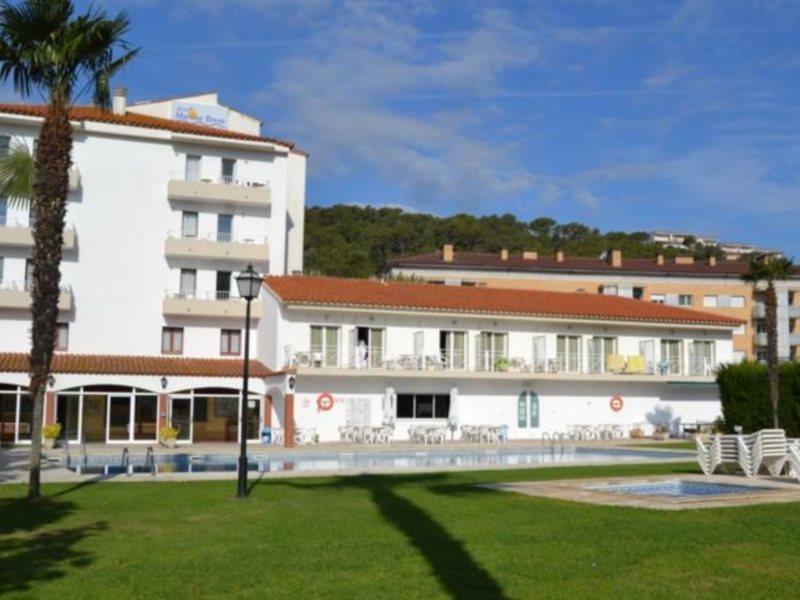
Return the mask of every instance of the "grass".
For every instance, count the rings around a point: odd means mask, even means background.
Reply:
[[[317,597],[355,598],[398,597],[520,598],[610,597],[797,597],[797,563],[800,558],[800,505],[784,504],[677,512],[662,512],[564,502],[475,488],[477,482],[694,472],[693,466],[672,464],[448,473],[402,476],[268,480],[255,483],[247,501],[232,499],[235,481],[122,483],[45,486],[47,498],[33,507],[24,501],[21,486],[0,486],[0,597],[114,598]]]

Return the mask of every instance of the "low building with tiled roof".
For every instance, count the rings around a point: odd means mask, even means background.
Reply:
[[[748,269],[748,261],[717,258],[697,259],[692,256],[665,257],[662,253],[647,259],[626,257],[620,250],[612,250],[599,257],[574,257],[561,252],[546,256],[536,251],[484,253],[458,251],[447,243],[440,252],[392,258],[386,264],[386,274],[390,277],[413,278],[443,285],[481,286],[509,289],[528,289],[624,296],[652,303],[688,307],[745,321],[734,335],[734,350],[738,359],[764,357],[766,350],[764,304],[759,292],[741,280]],[[778,285],[779,304],[786,307],[779,313],[779,353],[782,359],[800,358],[800,269],[793,278]]]
[[[262,314],[270,315],[271,333],[259,356],[270,370],[293,372],[296,425],[316,431],[322,440],[334,440],[351,426],[383,424],[395,439],[413,438],[418,428],[450,429],[454,437],[481,426],[509,439],[529,439],[582,426],[614,424],[626,432],[634,427],[650,432],[668,415],[668,426],[678,432],[682,423],[713,422],[720,410],[713,376],[718,366],[733,360],[732,332],[743,324],[739,318],[613,296],[578,293],[439,285],[415,282],[292,276],[266,276]]]

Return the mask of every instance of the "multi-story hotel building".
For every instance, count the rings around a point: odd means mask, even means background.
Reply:
[[[444,245],[442,252],[398,258],[388,261],[387,270],[388,275],[420,278],[433,283],[456,285],[484,285],[504,288],[570,291],[629,297],[647,302],[692,308],[738,319],[744,322],[734,333],[733,342],[734,359],[764,358],[766,353],[763,293],[742,282],[741,277],[747,270],[747,263],[737,260],[697,260],[690,256],[680,256],[670,259],[660,255],[651,259],[627,258],[617,249],[600,258],[566,257],[562,251],[553,256],[541,256],[536,252],[511,253],[505,250],[494,254],[456,252],[452,245]],[[779,355],[782,359],[800,359],[800,273],[790,280],[778,283]]]
[[[260,135],[261,121],[219,103],[216,93],[128,105],[124,89],[116,89],[109,113],[90,107],[75,107],[71,114],[74,137],[64,248],[58,342],[45,410],[47,421],[61,421],[66,437],[91,441],[155,441],[159,420],[179,412],[185,420],[191,407],[204,425],[195,429],[200,440],[236,440],[245,303],[237,298],[234,276],[250,262],[263,274],[278,275],[302,271],[306,155],[291,142]],[[0,414],[4,438],[19,442],[29,435],[30,402],[25,393],[30,324],[31,220],[29,206],[0,198]],[[0,105],[0,145],[5,152],[22,145],[32,151],[42,122],[42,105]],[[263,365],[254,363],[251,407],[257,436],[263,410]],[[258,346],[257,327],[262,308],[258,300],[253,305],[253,350]],[[167,406],[167,393],[182,398]]]

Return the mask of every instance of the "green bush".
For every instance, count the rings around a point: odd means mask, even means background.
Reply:
[[[752,362],[727,365],[719,369],[717,377],[726,432],[733,433],[735,425],[741,425],[745,433],[772,427],[772,409],[769,399],[768,371],[765,365]],[[780,425],[790,437],[800,437],[800,363],[787,363],[780,366],[780,382],[779,421]]]

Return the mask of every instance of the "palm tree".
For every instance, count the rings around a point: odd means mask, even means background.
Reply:
[[[69,117],[70,106],[86,91],[90,89],[95,103],[100,108],[110,107],[110,79],[137,54],[139,48],[133,48],[123,39],[129,29],[129,21],[123,12],[110,19],[102,9],[91,8],[77,16],[71,0],[22,0],[16,3],[5,0],[0,5],[0,81],[12,80],[15,91],[28,98],[35,89],[46,99],[46,109],[35,152],[35,177],[33,185],[33,210],[35,221],[33,232],[32,338],[29,392],[34,401],[28,497],[35,500],[40,494],[40,471],[44,393],[51,366],[58,309],[61,255],[68,188],[68,171],[71,164],[72,132]]]
[[[777,296],[774,282],[785,280],[792,276],[796,268],[791,260],[783,257],[761,256],[754,256],[749,259],[749,270],[741,278],[746,282],[752,284],[754,288],[765,286],[765,317],[767,332],[767,361],[769,380],[769,396],[773,413],[773,425],[775,429],[779,427],[778,409],[780,393],[779,388],[779,368],[777,314]]]

